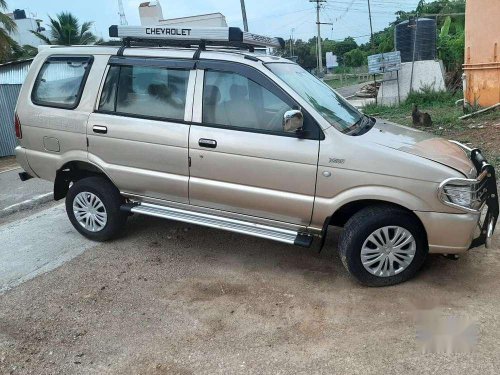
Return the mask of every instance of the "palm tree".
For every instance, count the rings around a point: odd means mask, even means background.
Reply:
[[[6,14],[1,11],[7,10],[7,4],[5,0],[0,0],[0,60],[4,60],[10,53],[12,47],[17,45],[13,39],[8,35],[11,33],[16,31],[16,25],[14,21]]]
[[[85,22],[80,25],[78,19],[69,12],[62,12],[56,15],[56,19],[49,17],[50,21],[50,38],[47,37],[39,32],[32,31],[32,33],[49,45],[86,45],[95,43],[97,40],[96,36],[89,30],[94,22]]]

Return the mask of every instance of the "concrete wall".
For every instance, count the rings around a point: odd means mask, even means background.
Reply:
[[[399,73],[399,89],[400,101],[404,102],[408,96],[412,87],[414,91],[420,91],[426,87],[431,87],[436,91],[442,91],[446,90],[444,78],[444,68],[441,61],[427,60],[425,61],[416,61],[414,66],[413,77],[413,82],[411,83],[412,62],[402,63],[402,67]],[[379,104],[392,106],[398,104],[398,84],[396,72],[384,73],[384,81],[379,90],[377,99]]]

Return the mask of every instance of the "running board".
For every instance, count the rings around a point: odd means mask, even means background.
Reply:
[[[121,206],[121,210],[128,212],[142,214],[155,217],[173,220],[239,233],[304,247],[310,247],[312,243],[313,237],[309,235],[290,230],[258,224],[217,216],[189,211],[181,209],[168,207],[146,203],[139,204],[133,203],[131,204],[125,204]]]

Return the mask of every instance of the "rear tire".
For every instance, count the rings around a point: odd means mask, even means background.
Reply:
[[[411,279],[420,269],[424,263],[428,253],[428,246],[424,228],[418,220],[405,210],[389,206],[380,205],[365,208],[353,215],[347,222],[340,238],[339,251],[342,262],[348,271],[357,281],[366,286],[375,287],[394,285]]]
[[[124,203],[124,199],[120,194],[119,190],[107,179],[100,177],[89,177],[76,181],[70,188],[66,197],[66,208],[67,214],[72,224],[79,233],[92,240],[97,241],[106,241],[115,237],[121,231],[127,219],[127,214],[120,210],[120,206]]]

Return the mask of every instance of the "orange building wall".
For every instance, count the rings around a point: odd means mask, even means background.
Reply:
[[[500,103],[500,0],[468,0],[466,3],[466,24],[465,47],[465,59],[464,70],[466,77],[465,98],[468,103],[472,104],[476,103],[483,107],[485,107]]]

